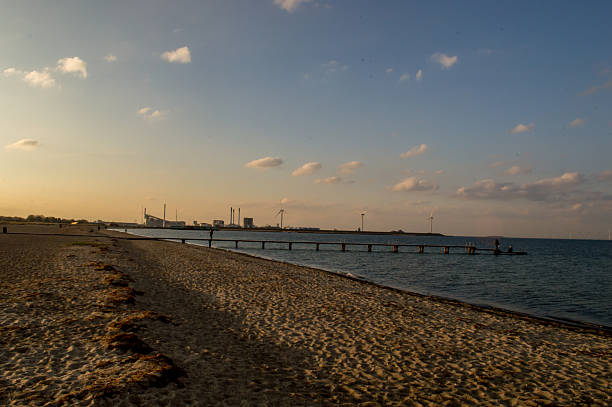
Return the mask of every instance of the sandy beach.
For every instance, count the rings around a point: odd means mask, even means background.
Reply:
[[[9,225],[9,232],[87,234],[83,237],[0,234],[0,405],[124,405],[277,405],[528,406],[607,406],[612,404],[612,339],[607,332],[579,328],[389,289],[325,272],[224,251],[168,242],[120,240],[122,233],[98,231],[89,227],[25,226]]]

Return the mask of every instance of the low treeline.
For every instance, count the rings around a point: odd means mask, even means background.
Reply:
[[[13,216],[0,216],[0,222],[20,222],[43,223],[65,223],[67,224],[76,222],[79,224],[86,224],[90,222],[82,218],[78,220],[72,219],[67,219],[55,217],[50,217],[42,215],[30,215],[25,218]]]

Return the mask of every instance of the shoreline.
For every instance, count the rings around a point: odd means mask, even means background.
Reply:
[[[372,285],[383,289],[387,289],[446,303],[469,307],[474,309],[499,315],[513,316],[520,319],[533,320],[545,324],[550,324],[573,329],[577,329],[596,334],[612,337],[612,326],[608,326],[584,321],[544,316],[529,313],[493,305],[472,303],[471,302],[441,295],[420,293],[415,291],[380,284],[362,277],[355,276],[349,272],[337,271],[296,263],[280,260],[265,256],[259,256],[255,254],[247,253],[229,248],[213,248],[212,249],[238,254],[268,261],[300,267],[311,270],[319,271],[335,275],[366,284]],[[135,234],[118,230],[108,229],[118,233],[136,236],[141,236]],[[209,248],[207,246],[186,241],[187,244],[197,247]],[[170,238],[166,242],[181,244]]]

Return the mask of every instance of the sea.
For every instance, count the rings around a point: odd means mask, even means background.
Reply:
[[[514,251],[526,251],[526,256],[496,256],[492,254],[465,255],[465,249],[452,249],[449,255],[442,254],[440,248],[425,248],[424,254],[417,254],[417,247],[400,247],[398,253],[393,253],[391,247],[374,246],[370,253],[365,246],[347,246],[345,253],[340,250],[340,245],[321,245],[318,252],[312,244],[299,244],[299,242],[324,242],[446,245],[472,245],[491,248],[495,245],[493,237],[381,235],[362,233],[346,234],[283,232],[258,232],[222,230],[214,232],[214,239],[275,240],[296,242],[289,251],[286,244],[267,243],[263,251],[260,243],[240,243],[237,250],[234,242],[213,242],[213,247],[240,252],[259,257],[312,267],[347,275],[402,290],[453,299],[480,306],[500,308],[544,318],[580,324],[596,324],[612,330],[612,241],[598,240],[498,238],[503,251],[511,244]],[[209,230],[139,229],[127,231],[140,236],[185,239],[187,243],[207,246],[208,242],[188,239],[209,237]]]

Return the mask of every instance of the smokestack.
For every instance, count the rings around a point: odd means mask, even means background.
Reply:
[[[234,208],[230,207],[230,219],[229,223],[232,224],[233,222],[233,209]]]
[[[146,224],[146,206],[144,209],[144,222],[142,222]]]
[[[240,227],[240,208],[238,208],[238,224]]]
[[[166,210],[166,203],[164,203],[163,214],[163,222],[162,227],[165,228],[165,224]]]

